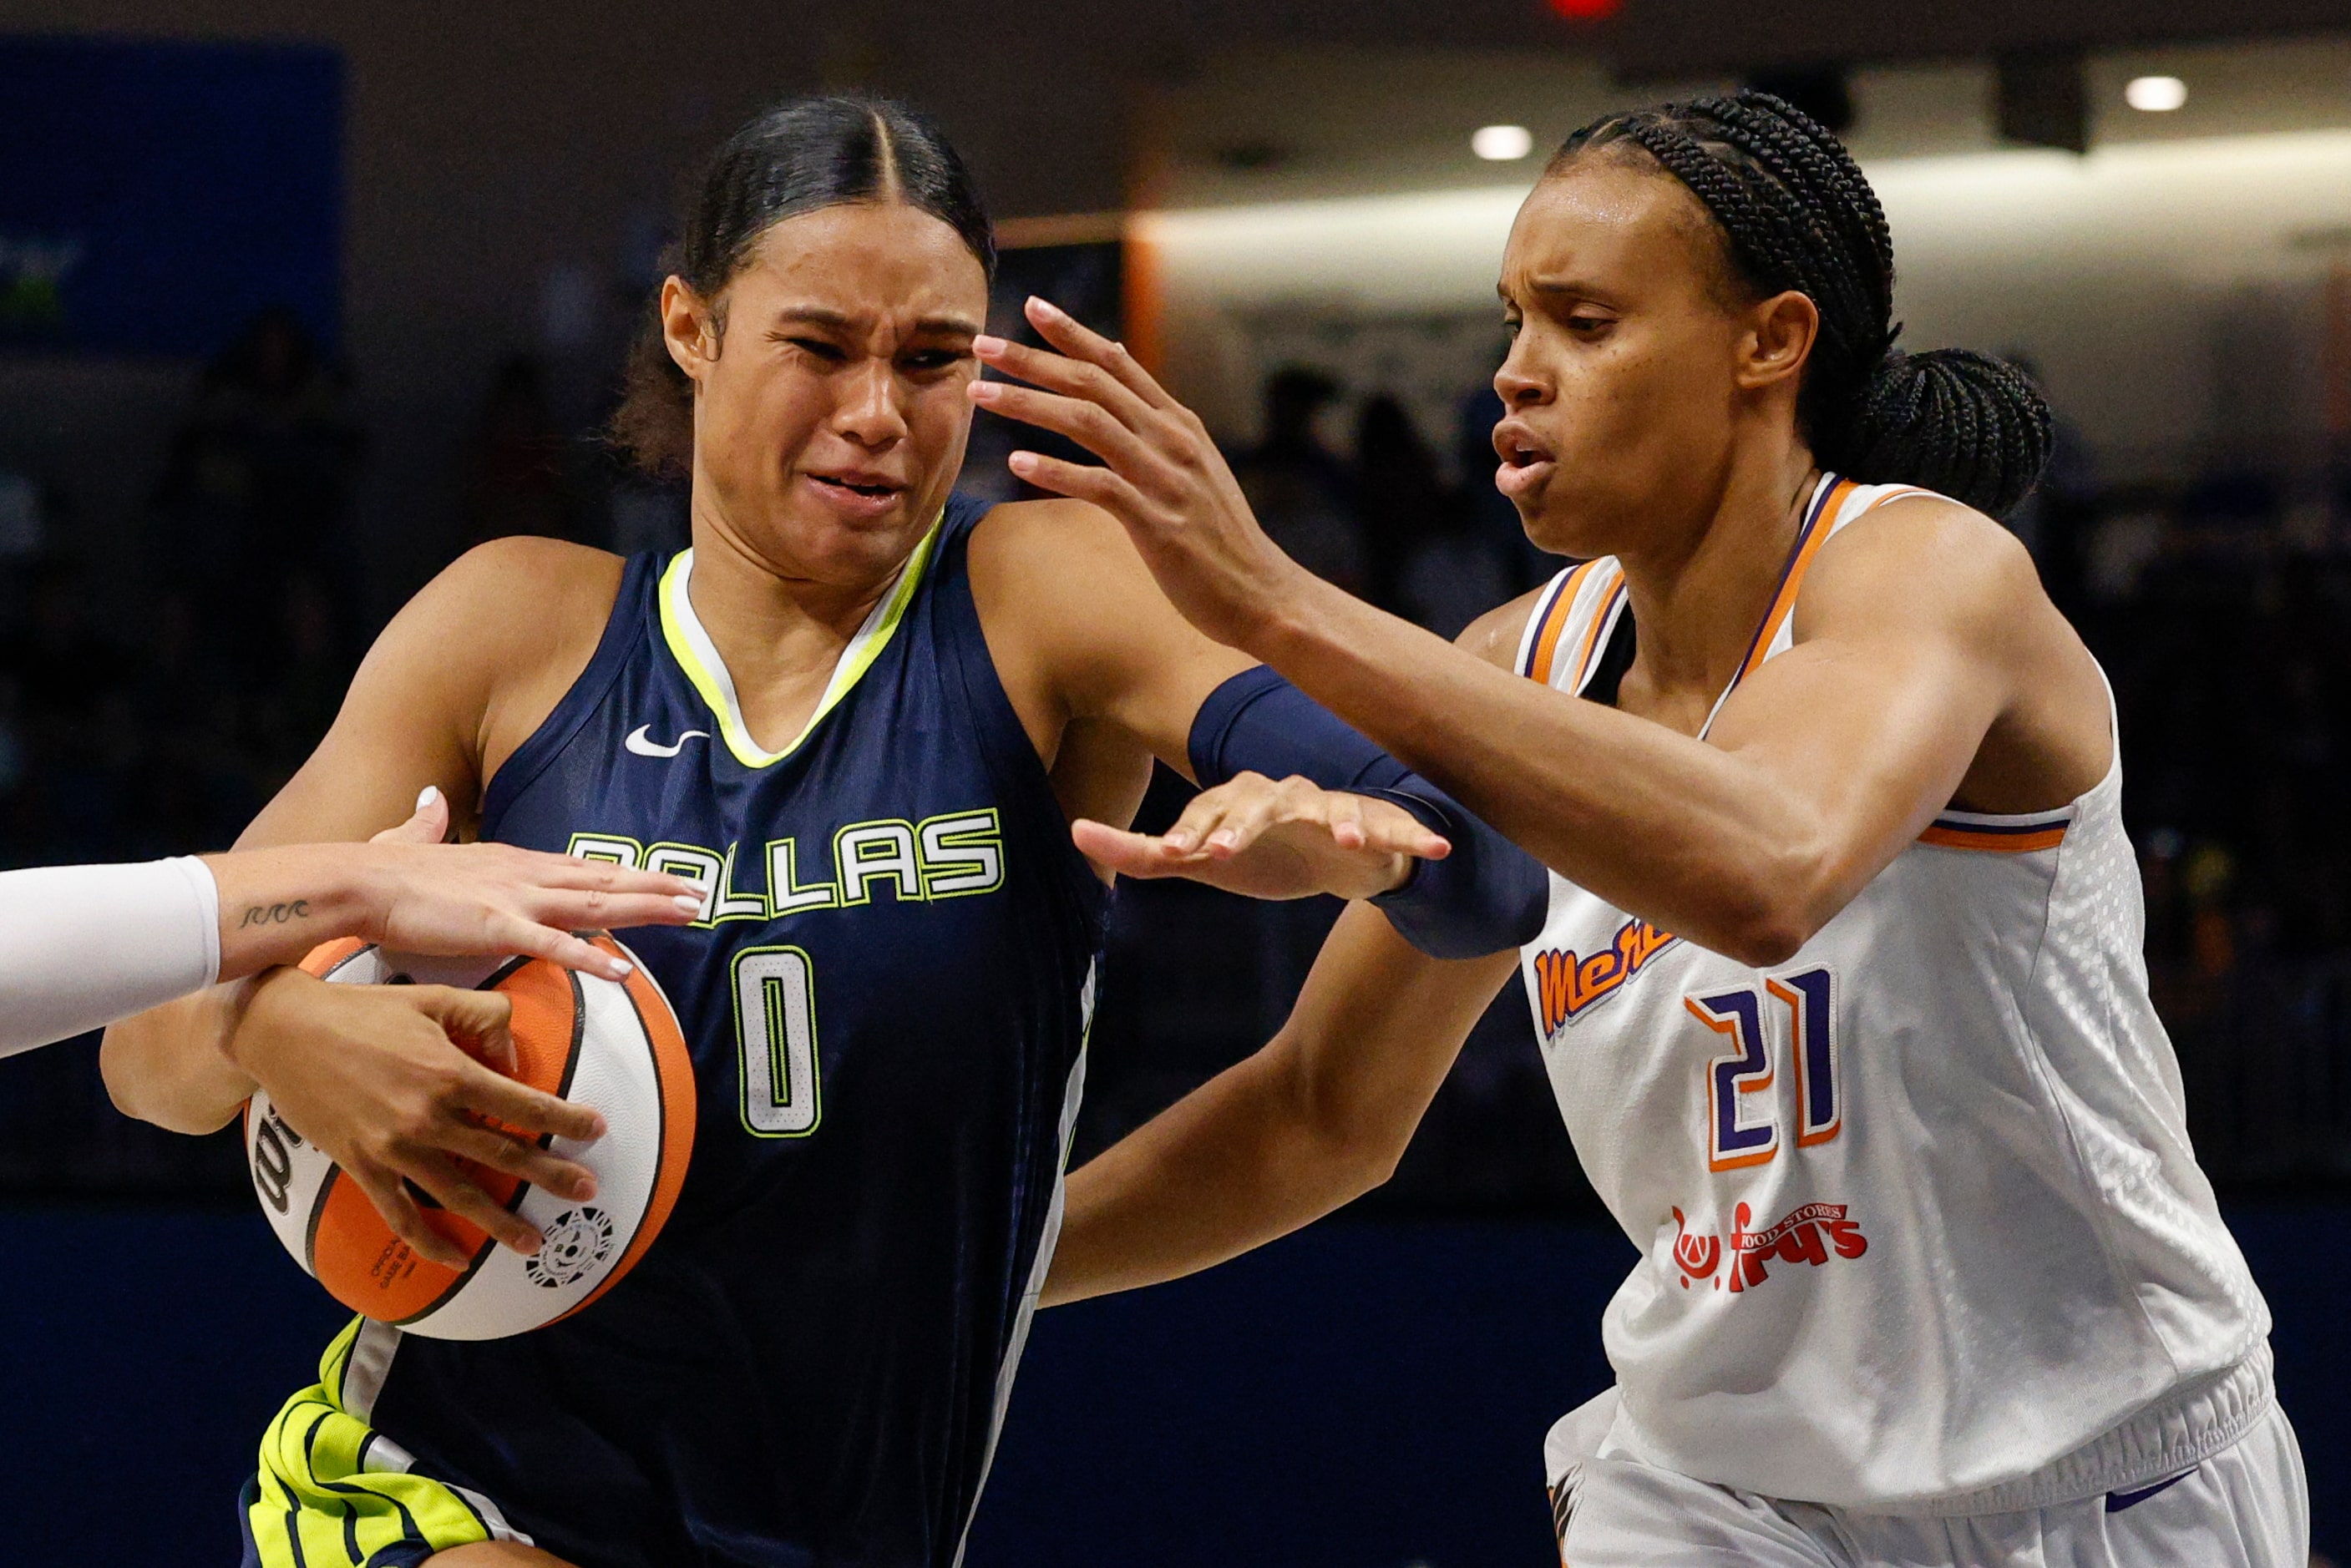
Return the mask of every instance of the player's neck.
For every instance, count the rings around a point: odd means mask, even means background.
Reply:
[[[1624,686],[1628,707],[1694,733],[1746,658],[1756,628],[1770,608],[1820,472],[1807,451],[1796,445],[1764,461],[1734,463],[1712,504],[1690,525],[1619,555],[1637,632],[1636,657]]]
[[[733,530],[697,516],[694,532],[694,555],[685,597],[732,680],[744,723],[757,744],[774,750],[801,732],[820,701],[844,653],[876,606],[895,586],[907,558],[882,565],[875,574],[844,583],[824,581],[779,564],[751,549]]]
[[[694,531],[694,563],[688,590],[697,618],[724,653],[734,644],[762,649],[762,660],[829,665],[855,636],[875,605],[894,587],[906,558],[876,563],[872,572],[831,581],[751,546],[725,522],[698,517]]]

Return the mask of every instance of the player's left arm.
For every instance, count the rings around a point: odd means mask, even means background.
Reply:
[[[1370,908],[1346,909],[1327,940],[1288,1020],[1267,1046],[1228,1068],[1069,1176],[1064,1220],[1042,1299],[1050,1305],[1169,1281],[1215,1265],[1307,1225],[1388,1179],[1479,1016],[1516,969],[1515,952],[1446,961],[1412,948]]]
[[[1201,423],[1117,346],[1037,300],[1028,314],[1060,355],[987,337],[977,346],[984,361],[1029,383],[977,382],[975,401],[1071,437],[1105,460],[1100,468],[1029,453],[1015,463],[1024,479],[1112,511],[1187,619],[1270,665],[1576,885],[1704,946],[1759,964],[1791,955],[1955,799],[1978,810],[2026,811],[2064,805],[2103,775],[2111,749],[2106,700],[2093,660],[2044,594],[2024,549],[1991,519],[1935,496],[1896,500],[1821,547],[1795,608],[1797,647],[1740,684],[1706,740],[1518,678],[1311,576],[1271,545]]]
[[[1280,667],[1581,888],[1708,947],[1760,965],[1784,961],[1950,806],[2004,813],[2055,808],[2085,792],[2106,772],[2112,747],[2107,697],[2093,659],[2043,592],[2029,556],[2005,528],[1956,503],[1924,496],[1891,502],[1821,547],[1795,607],[1794,646],[1740,683],[1704,740],[1501,671],[1352,598],[1269,639]]]
[[[1318,788],[1301,777],[1244,774],[1196,798],[1165,835],[1150,838],[1125,831],[1155,758],[1198,784],[1190,744],[1196,721],[1214,692],[1256,662],[1200,635],[1168,603],[1115,521],[1091,504],[1059,501],[1000,505],[974,534],[970,572],[993,661],[1071,817],[1078,846],[1104,869],[1134,877],[1188,876],[1255,897],[1282,898],[1323,892],[1365,898],[1403,883],[1416,857],[1443,857],[1451,846],[1405,810],[1386,801]]]

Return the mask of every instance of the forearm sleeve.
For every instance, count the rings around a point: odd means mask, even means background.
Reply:
[[[214,982],[219,968],[218,891],[210,869],[195,857],[183,857],[147,863],[36,868],[0,873],[0,1056],[63,1039],[166,1002]]]
[[[1323,789],[1376,796],[1401,806],[1453,845],[1447,859],[1417,861],[1404,885],[1374,899],[1401,936],[1431,957],[1463,960],[1531,942],[1541,928],[1548,904],[1549,875],[1539,862],[1270,670],[1259,666],[1232,678],[1212,692],[1196,715],[1187,745],[1195,774],[1204,789],[1249,770],[1277,779],[1301,775]]]

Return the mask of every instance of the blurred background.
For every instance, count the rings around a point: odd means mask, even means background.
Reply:
[[[532,532],[630,551],[684,543],[684,496],[631,474],[600,439],[684,186],[719,139],[768,99],[817,88],[893,93],[938,117],[978,171],[1005,231],[998,329],[1033,290],[1125,337],[1217,432],[1276,538],[1312,569],[1444,633],[1549,574],[1489,484],[1500,331],[1491,285],[1513,208],[1562,135],[1609,108],[1756,81],[1844,131],[1885,200],[1896,238],[1906,344],[1999,350],[2040,376],[2064,423],[2045,484],[2009,520],[2116,684],[2156,992],[2185,1069],[2192,1135],[2276,1312],[2281,1392],[2306,1447],[2320,1549],[2351,1554],[2351,1343],[2335,1324],[2351,1240],[2351,841],[2336,808],[2351,734],[2351,21],[2337,0],[1981,0],[1976,5],[1532,0],[913,4],[458,5],[16,0],[0,24],[0,867],[149,857],[225,846],[316,742],[376,628],[470,543]],[[1605,1384],[1597,1314],[1633,1257],[1579,1175],[1514,989],[1475,1033],[1395,1181],[1333,1221],[1195,1282],[1042,1317],[971,1552],[975,1564],[1249,1563],[1444,1568],[1549,1561],[1538,1445],[1548,1420]],[[0,1561],[233,1562],[233,1496],[266,1414],[302,1380],[337,1314],[265,1234],[231,1143],[172,1137],[111,1111],[88,1041],[0,1064]],[[1178,884],[1122,893],[1081,1137],[1082,1158],[1256,1046],[1281,1020],[1335,908],[1250,905]],[[1009,432],[981,415],[964,487],[1007,497]],[[136,1422],[140,1489],[125,1504],[122,1434]],[[1145,816],[1172,815],[1184,790],[1163,776]]]

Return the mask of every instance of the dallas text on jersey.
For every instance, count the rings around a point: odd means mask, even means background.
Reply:
[[[886,818],[844,825],[831,835],[829,879],[802,881],[815,867],[805,865],[796,837],[779,837],[763,845],[766,888],[747,890],[737,888],[738,843],[719,848],[667,841],[647,845],[623,835],[585,831],[572,833],[567,853],[583,858],[674,875],[696,884],[704,899],[697,924],[708,927],[733,920],[768,921],[821,909],[855,907],[871,902],[877,888],[887,888],[898,902],[928,901],[994,892],[1003,885],[1002,834],[997,812],[993,808],[951,812],[917,822]]]

